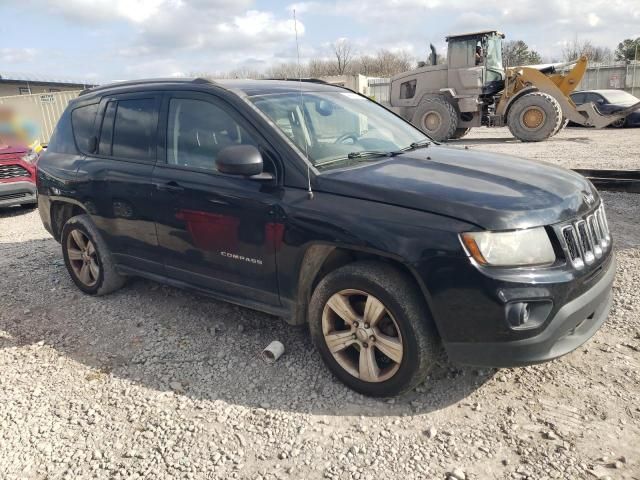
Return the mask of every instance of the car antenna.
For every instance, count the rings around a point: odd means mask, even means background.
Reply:
[[[297,25],[296,12],[294,8],[293,11],[294,25],[296,45],[297,55],[297,62],[299,82],[300,113],[304,118],[304,109],[303,98],[302,89],[303,91],[302,82],[302,72],[300,60],[300,53],[298,37]],[[309,160],[307,143],[305,138],[305,155],[307,159],[307,170],[308,192],[308,197],[310,201],[315,197],[311,187],[311,181]]]

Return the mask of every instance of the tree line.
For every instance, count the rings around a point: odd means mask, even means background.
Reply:
[[[238,69],[220,74],[204,76],[220,78],[314,78],[342,75],[354,75],[359,74],[371,77],[381,77],[386,78],[419,66],[432,64],[428,57],[425,62],[416,59],[406,51],[393,51],[382,49],[374,54],[357,54],[355,47],[346,38],[331,44],[330,55],[324,58],[313,58],[299,66],[296,62],[287,62],[274,65],[261,72],[249,69]],[[595,45],[589,40],[580,41],[577,38],[565,45],[557,55],[545,58],[522,40],[511,40],[503,42],[503,65],[508,66],[516,66],[549,63],[567,62],[575,60],[585,54],[591,63],[611,63],[615,61],[625,61],[640,60],[640,38],[622,40],[614,50],[608,47]],[[436,64],[446,64],[446,57],[438,53]]]

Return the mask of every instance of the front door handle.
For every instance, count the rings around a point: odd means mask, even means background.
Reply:
[[[177,182],[173,181],[172,181],[162,184],[156,184],[156,188],[161,191],[176,192],[180,192],[184,190],[184,187],[180,186]]]

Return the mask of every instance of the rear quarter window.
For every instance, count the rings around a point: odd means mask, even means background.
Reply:
[[[94,135],[94,123],[98,108],[98,103],[77,108],[72,111],[72,124],[74,137],[77,145],[80,151],[88,153],[90,149],[90,140]]]
[[[71,117],[71,111],[68,107],[60,118],[48,143],[47,150],[53,152],[57,153],[78,154],[73,135]]]

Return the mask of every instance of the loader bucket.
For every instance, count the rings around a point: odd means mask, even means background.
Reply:
[[[526,67],[521,67],[517,69],[517,74],[523,83],[528,85],[555,98],[561,106],[563,115],[567,119],[577,124],[597,128],[603,128],[619,119],[623,118],[632,112],[640,108],[640,102],[637,103],[621,111],[608,115],[601,114],[595,107],[594,103],[589,103],[578,106],[564,93],[552,79],[534,68]]]
[[[604,115],[600,113],[592,102],[587,103],[576,107],[576,110],[586,118],[582,125],[598,128],[603,128],[620,119],[624,118],[628,115],[636,110],[640,110],[640,101],[629,107],[609,115]]]

